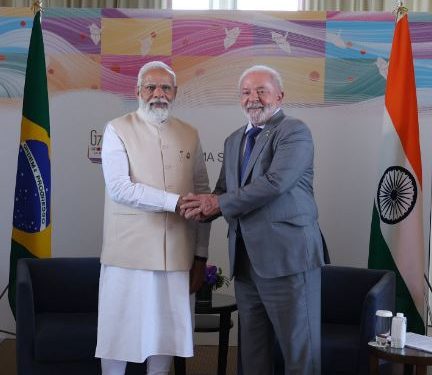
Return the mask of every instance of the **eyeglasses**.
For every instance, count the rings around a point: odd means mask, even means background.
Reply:
[[[240,95],[243,99],[252,95],[252,93],[256,93],[256,95],[260,98],[267,96],[270,92],[268,89],[260,88],[253,90],[246,89],[241,91]]]
[[[172,94],[173,90],[173,88],[171,85],[165,84],[158,84],[160,85],[152,84],[141,85],[141,90],[143,90],[146,94],[150,95],[154,94],[154,93],[158,87],[167,95]]]

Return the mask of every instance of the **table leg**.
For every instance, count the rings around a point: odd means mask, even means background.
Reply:
[[[231,312],[224,312],[220,314],[220,326],[219,339],[218,362],[218,370],[217,375],[226,375],[227,358],[230,326],[231,318]]]
[[[379,359],[375,356],[372,354],[370,354],[369,357],[369,361],[370,375],[379,375]]]
[[[424,366],[416,365],[416,370],[415,374],[418,375],[425,375],[427,374],[427,370],[426,366]]]
[[[414,369],[413,365],[409,364],[404,364],[404,370],[403,374],[406,375],[414,375]]]
[[[174,359],[174,363],[175,375],[186,375],[186,361],[184,357],[179,357],[175,356]]]

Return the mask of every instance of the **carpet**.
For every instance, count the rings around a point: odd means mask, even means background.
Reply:
[[[186,360],[186,371],[187,375],[216,375],[217,371],[217,364],[218,346],[195,346],[195,356]],[[15,350],[15,340],[10,339],[6,339],[0,343],[0,361],[1,375],[16,375]],[[229,347],[227,362],[227,371],[226,375],[236,375],[237,369],[236,359],[237,355],[237,347]],[[174,375],[173,369],[170,374]]]

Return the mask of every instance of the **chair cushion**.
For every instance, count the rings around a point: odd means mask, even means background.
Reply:
[[[35,359],[39,361],[66,361],[94,359],[96,345],[97,329],[97,313],[44,313],[36,315],[35,350]]]
[[[330,324],[322,324],[321,346],[322,350],[322,373],[334,375],[341,373],[348,374],[355,374],[357,370],[358,357],[360,348],[360,326],[339,324]]]

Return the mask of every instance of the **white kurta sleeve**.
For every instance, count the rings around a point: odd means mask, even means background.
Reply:
[[[123,143],[116,133],[112,125],[108,123],[104,133],[102,151],[102,166],[106,187],[108,194],[113,201],[133,207],[153,212],[164,212],[162,211],[174,212],[180,195],[167,192],[163,190],[157,189],[145,184],[132,182],[129,175],[129,163],[127,153]]]
[[[196,155],[194,170],[194,193],[198,194],[201,193],[210,193],[209,181],[206,167],[204,157],[201,146],[201,144],[198,144]],[[196,246],[195,255],[207,258],[208,256],[208,250],[210,233],[211,223],[198,223],[197,231]]]

